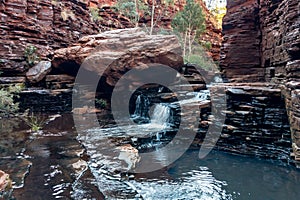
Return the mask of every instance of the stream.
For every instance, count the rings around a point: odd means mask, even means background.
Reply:
[[[199,158],[199,146],[193,145],[181,156],[172,163],[172,159],[177,157],[178,151],[159,151],[173,140],[179,128],[179,120],[187,120],[185,115],[180,115],[180,109],[178,103],[170,102],[154,102],[149,96],[135,95],[134,106],[130,117],[134,124],[120,123],[116,125],[111,114],[105,112],[98,115],[99,127],[88,128],[83,131],[77,133],[74,127],[73,116],[69,114],[55,115],[39,115],[39,118],[54,119],[44,125],[43,130],[33,133],[29,131],[29,127],[21,120],[1,119],[0,156],[0,168],[10,174],[14,186],[13,199],[118,199],[200,199],[207,200],[240,199],[268,200],[275,199],[299,199],[300,171],[284,162],[247,156],[235,155],[216,150],[211,151],[209,155],[203,159]],[[202,91],[188,94],[189,98],[182,100],[181,104],[198,105],[209,100],[209,93],[206,89]],[[136,173],[132,169],[141,168],[146,165],[155,167],[156,171]],[[177,139],[178,145],[185,142],[185,138]],[[150,153],[147,160],[140,155]],[[83,126],[86,119],[82,117]]]

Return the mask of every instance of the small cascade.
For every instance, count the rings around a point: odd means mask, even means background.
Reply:
[[[189,99],[185,99],[178,102],[171,103],[174,104],[178,104],[176,103],[185,104],[189,104],[193,103],[202,102],[208,100],[210,98],[210,94],[209,90],[202,90],[196,93],[194,93],[194,97],[193,97]]]
[[[151,118],[151,124],[161,125],[168,128],[170,120],[171,110],[169,106],[165,104],[156,104],[153,111]]]
[[[143,95],[138,95],[135,105],[136,105],[135,110],[133,115],[131,116],[133,120],[139,123],[148,123],[150,121],[149,114],[149,107],[150,103],[149,98]]]
[[[195,95],[195,99],[199,101],[203,101],[208,99],[210,94],[209,91],[210,90],[204,90],[199,92],[198,92],[196,96]]]

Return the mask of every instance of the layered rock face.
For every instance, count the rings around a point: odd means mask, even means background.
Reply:
[[[237,1],[227,1],[227,13],[224,17],[223,22],[223,33],[224,35],[221,50],[220,66],[223,73],[230,81],[260,81],[264,80],[264,69],[261,65],[260,54],[260,42],[261,34],[259,22],[259,6],[255,0],[247,1],[243,0]]]
[[[73,86],[74,78],[78,69],[62,71],[44,63],[53,60],[54,51],[58,49],[67,47],[76,42],[84,36],[96,34],[102,31],[106,31],[114,29],[122,29],[134,26],[129,19],[117,13],[112,7],[117,1],[101,0],[73,1],[62,0],[58,1],[51,1],[43,0],[39,1],[27,0],[8,0],[1,1],[0,8],[0,69],[1,73],[0,78],[0,84],[25,84],[27,88],[39,88],[38,90],[30,91],[26,91],[21,94],[22,105],[28,105],[25,107],[36,107],[35,104],[39,98],[46,100],[46,104],[41,106],[42,110],[48,110],[47,104],[55,105],[50,110],[58,110],[62,111],[66,108],[63,103],[67,103],[63,99],[69,99],[65,95],[71,92],[70,90]],[[157,23],[157,27],[164,28],[170,28],[171,19],[177,12],[183,8],[185,1],[175,1],[174,7],[167,7],[167,13],[160,4],[163,2],[158,2],[155,11],[155,16],[161,16]],[[221,36],[220,30],[216,29],[208,16],[206,20],[208,30],[203,37],[212,43],[211,56],[218,61]],[[30,64],[26,53],[24,53],[32,47],[36,48],[36,57],[31,58],[36,65]],[[141,26],[150,25],[151,17],[148,15],[140,20]],[[98,12],[98,20],[93,19],[93,11]],[[199,1],[204,9],[205,14],[209,13],[204,7],[203,2]],[[145,3],[151,4],[151,1],[145,1]]]
[[[65,64],[71,61],[75,65],[80,66],[87,70],[98,74],[106,79],[106,83],[111,86],[114,86],[117,82],[125,73],[133,68],[148,68],[147,64],[153,63],[165,65],[179,71],[183,64],[183,60],[180,45],[176,36],[174,35],[149,35],[137,28],[135,29],[121,29],[113,31],[109,31],[101,34],[88,36],[81,38],[78,43],[68,48],[62,49],[55,51],[55,56],[52,62],[55,68],[63,68]]]
[[[299,13],[299,2],[292,0],[276,1],[278,0],[263,0],[258,2],[254,0],[247,1],[243,0],[237,1],[228,1],[227,9],[227,13],[224,18],[223,25],[223,29],[224,39],[221,50],[221,55],[220,66],[227,78],[231,81],[244,82],[265,81],[274,81],[297,76],[295,70],[291,70],[288,66],[288,62],[294,61],[299,59],[300,44],[299,33],[300,18]]]
[[[300,139],[299,135],[300,129],[300,121],[299,114],[300,98],[299,94],[300,84],[300,73],[299,69],[300,63],[300,41],[299,32],[300,30],[299,1],[289,0],[278,1],[274,0],[248,1],[240,0],[238,1],[228,1],[228,12],[224,19],[223,26],[224,39],[221,50],[221,55],[220,66],[225,76],[232,82],[250,82],[263,81],[276,83],[277,87],[281,89],[281,93],[284,97],[286,109],[288,114],[293,145],[293,155],[297,161],[300,161]]]
[[[55,49],[68,46],[71,42],[77,41],[80,37],[98,32],[99,28],[97,24],[92,21],[89,12],[88,4],[80,1],[68,1],[64,0],[60,1],[53,1],[43,0],[39,1],[29,0],[9,0],[5,1],[2,1],[0,7],[1,18],[0,23],[1,28],[0,37],[0,52],[1,58],[0,67],[0,71],[4,72],[7,76],[22,76],[27,70],[27,66],[24,55],[25,49],[32,45],[37,47],[41,59],[45,60],[51,58],[53,54],[53,49]]]
[[[253,155],[261,157],[277,159],[289,162],[291,149],[291,140],[288,117],[285,109],[284,100],[281,94],[281,90],[277,88],[275,84],[261,83],[256,83],[252,84],[232,84],[226,85],[227,97],[227,105],[225,125],[218,143],[219,148],[227,151],[249,155]]]
[[[113,29],[128,28],[133,26],[127,18],[115,12],[112,8],[116,1],[103,0],[73,1],[62,0],[60,1],[51,1],[43,0],[39,1],[29,0],[7,0],[0,3],[0,25],[1,29],[0,36],[0,70],[7,76],[24,76],[29,67],[26,62],[24,52],[29,46],[36,46],[41,60],[53,59],[53,50],[65,47],[75,42],[80,38],[84,36],[99,33],[99,31],[105,31]],[[218,57],[221,37],[220,30],[216,29],[209,19],[207,19],[208,29],[205,37],[211,40],[213,47],[212,53],[214,58],[218,60]],[[158,22],[158,27],[166,28],[170,28],[171,20],[175,13],[184,7],[184,1],[176,1],[173,8],[167,8],[168,12],[168,16],[156,13],[156,16],[162,16]],[[151,18],[148,16],[140,20],[142,26],[150,23]],[[98,20],[93,19],[92,8],[98,8]],[[155,12],[164,12],[158,4]]]

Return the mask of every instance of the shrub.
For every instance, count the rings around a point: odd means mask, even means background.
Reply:
[[[207,41],[203,41],[205,42],[201,42],[201,44],[205,49],[210,50],[211,50],[212,46],[211,42]]]
[[[40,59],[39,54],[38,56],[37,48],[35,46],[31,45],[29,46],[27,46],[24,51],[24,55],[27,62],[29,66],[32,66],[37,63]]]
[[[114,7],[118,13],[122,14],[123,15],[129,19],[132,24],[133,25],[137,27],[138,27],[138,23],[140,19],[141,16],[145,16],[149,14],[149,9],[147,5],[141,0],[118,0],[115,6]]]
[[[213,60],[213,59],[208,56],[205,49],[199,45],[195,45],[195,46],[191,54],[190,54],[185,57],[184,58],[185,63],[189,63],[196,64],[201,68],[210,71],[217,72],[218,70],[218,66]]]
[[[15,99],[19,97],[18,94],[22,89],[23,87],[22,83],[21,85],[10,86],[7,88],[1,88],[0,91],[0,115],[2,116],[9,115],[13,115],[17,112],[19,108],[19,104],[15,102]]]
[[[99,105],[100,108],[106,108],[107,107],[107,103],[106,100],[102,99],[96,99],[96,104]]]
[[[42,129],[46,121],[42,116],[35,116],[32,112],[31,114],[27,116],[23,119],[30,128],[32,132],[36,132]]]
[[[96,7],[91,7],[89,8],[91,15],[91,17],[94,22],[100,21],[102,18],[99,14],[99,9]]]

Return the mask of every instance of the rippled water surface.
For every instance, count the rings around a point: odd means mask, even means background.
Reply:
[[[193,148],[189,150],[175,162],[164,168],[166,159],[177,152],[170,152],[158,153],[155,149],[161,147],[166,133],[158,130],[170,130],[163,126],[154,125],[124,126],[115,129],[113,125],[107,125],[103,128],[96,127],[78,135],[73,126],[72,115],[63,115],[44,127],[43,131],[36,133],[30,133],[23,122],[9,120],[7,121],[2,120],[2,126],[0,142],[0,167],[11,175],[14,183],[14,196],[18,199],[104,199],[103,195],[108,199],[147,199],[151,200],[176,199],[191,199],[216,200],[229,199],[280,200],[284,199],[295,200],[300,199],[300,170],[276,160],[271,161],[252,157],[246,157],[234,155],[214,150],[204,159],[198,159],[198,149]],[[156,172],[136,174],[126,173],[126,169],[134,162],[138,166],[140,161],[132,154],[120,154],[119,146],[135,141],[138,136],[144,133],[153,136],[151,140],[147,140],[141,145],[135,148],[151,148],[155,153],[152,160],[163,167]]]

